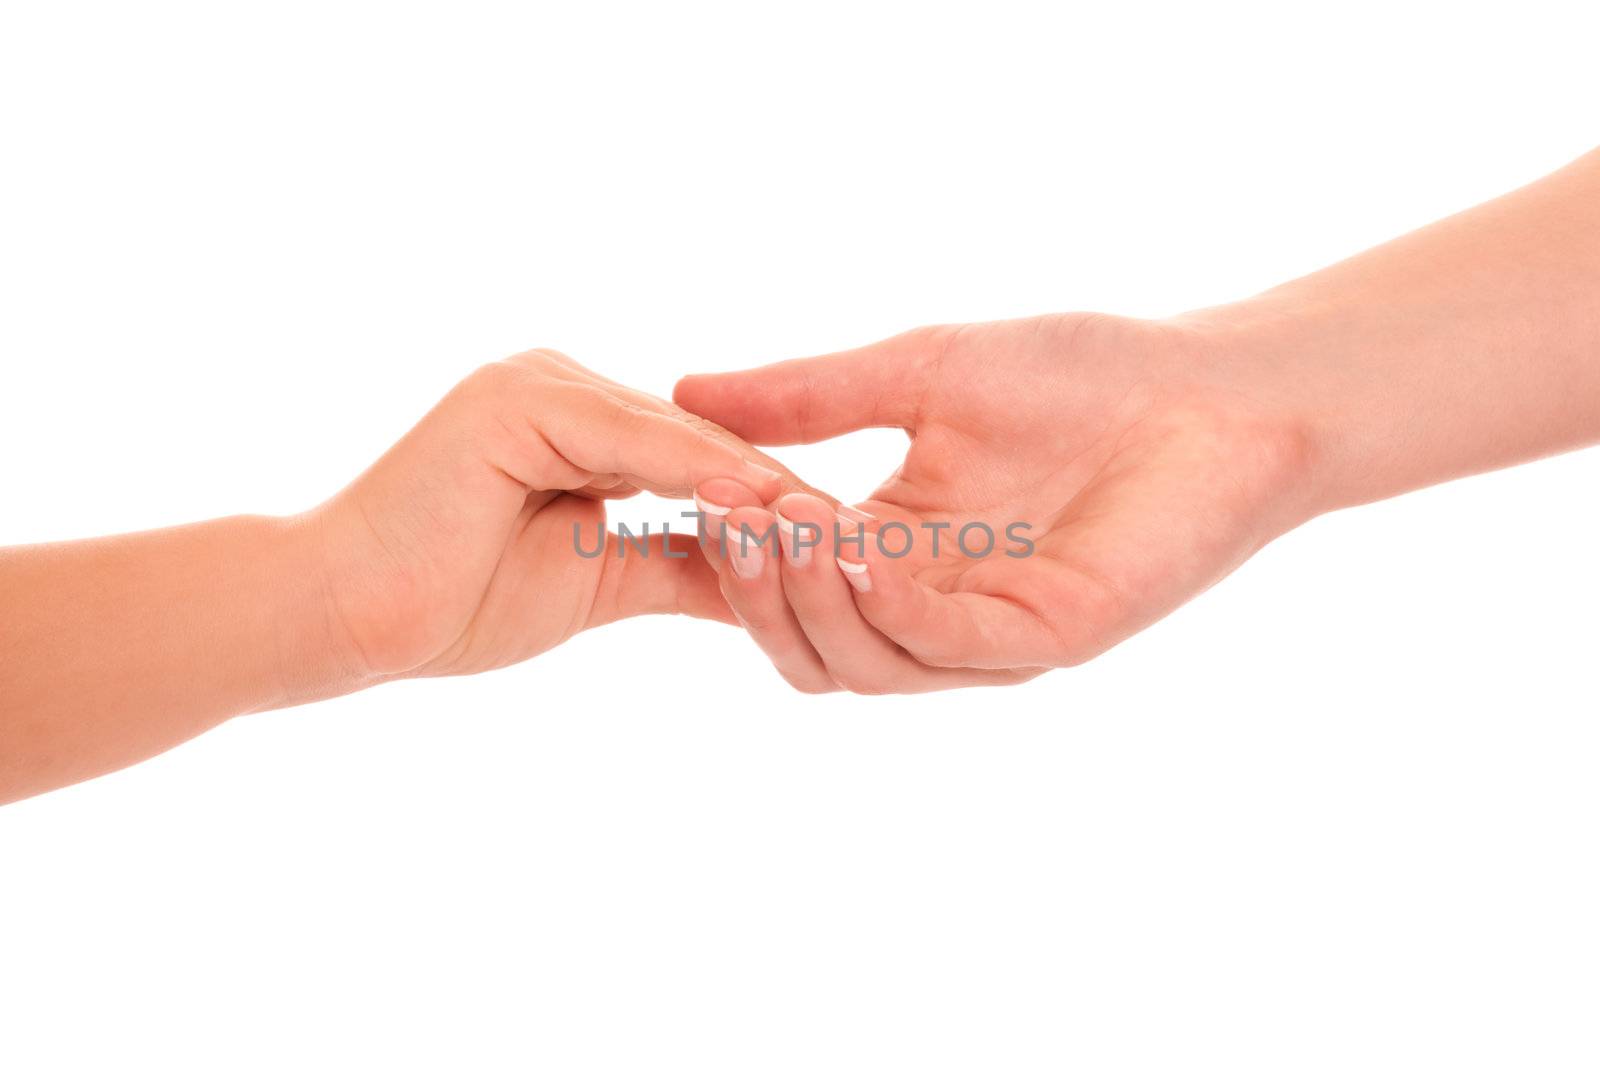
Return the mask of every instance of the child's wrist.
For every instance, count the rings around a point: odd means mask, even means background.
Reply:
[[[281,581],[268,597],[272,604],[281,698],[274,706],[289,706],[345,694],[368,686],[382,679],[366,665],[359,650],[354,649],[341,616],[341,600],[335,588],[338,575],[330,569],[323,518],[317,510],[295,516],[259,518],[273,561],[272,571]]]

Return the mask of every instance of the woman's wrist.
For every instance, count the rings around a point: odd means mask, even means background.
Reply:
[[[1600,319],[1594,298],[1600,275],[1600,214],[1592,210],[1600,193],[1600,153],[1593,153],[1539,182],[1247,300],[1175,319],[1200,338],[1219,373],[1304,429],[1314,458],[1310,476],[1313,510],[1325,512],[1600,442],[1600,362],[1595,359]]]
[[[1378,496],[1363,489],[1363,474],[1369,467],[1362,459],[1364,435],[1356,404],[1341,397],[1335,379],[1316,363],[1327,360],[1327,339],[1315,340],[1310,313],[1270,299],[1270,295],[1224,306],[1199,310],[1166,321],[1182,338],[1183,360],[1199,369],[1206,389],[1241,406],[1263,428],[1263,441],[1271,440],[1291,474],[1285,485],[1282,527],[1286,530],[1320,515]]]

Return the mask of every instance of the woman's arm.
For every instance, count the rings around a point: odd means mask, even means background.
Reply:
[[[1318,454],[1316,510],[1346,506],[1600,441],[1600,150],[1537,182],[1246,301],[1178,318],[1201,331],[1212,359],[1234,367],[1230,374],[1304,422]]]
[[[861,508],[882,524],[906,524],[920,536],[902,556],[841,543],[767,567],[759,560],[717,562],[724,596],[786,678],[803,690],[908,691],[1013,681],[1093,657],[1165,615],[1237,567],[1265,543],[1319,513],[1600,440],[1600,153],[1592,153],[1540,182],[1257,297],[1157,322],[1081,313],[920,329],[855,350],[740,372],[687,377],[676,388],[679,402],[758,444],[809,442],[869,426],[902,426],[912,435],[905,461]],[[731,523],[758,529],[778,519],[831,531],[834,507],[802,493],[777,502],[722,481],[698,490]],[[972,524],[1000,533],[1025,524],[1032,553],[969,558],[922,535],[929,523],[952,533]]]

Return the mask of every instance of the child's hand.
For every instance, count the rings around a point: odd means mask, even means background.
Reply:
[[[772,496],[780,492],[779,467],[724,432],[667,402],[605,380],[552,350],[536,350],[481,368],[450,392],[418,425],[356,481],[314,513],[325,570],[326,601],[345,671],[367,678],[476,672],[517,662],[551,648],[583,629],[637,614],[677,612],[732,621],[714,573],[695,546],[692,521],[671,538],[672,558],[660,536],[653,536],[648,556],[632,548],[618,557],[613,536],[599,557],[583,557],[574,545],[576,525],[584,552],[592,555],[605,517],[602,499],[647,490],[683,497],[708,476],[732,476]]]
[[[730,619],[713,571],[688,535],[674,537],[676,557],[667,557],[659,537],[649,554],[582,556],[574,543],[574,524],[582,526],[584,552],[594,551],[604,499],[647,489],[683,496],[706,477],[730,476],[770,494],[803,486],[730,434],[667,403],[597,377],[558,354],[537,350],[481,369],[466,379],[365,474],[323,506],[293,517],[237,516],[159,530],[29,547],[0,548],[0,619],[6,623],[0,690],[0,803],[82,780],[149,757],[241,713],[273,709],[345,693],[397,676],[472,672],[511,663],[544,651],[584,628],[634,614],[676,612]]]

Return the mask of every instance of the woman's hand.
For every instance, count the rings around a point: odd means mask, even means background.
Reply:
[[[687,377],[674,392],[678,403],[757,444],[808,443],[870,426],[904,427],[912,439],[903,464],[859,509],[871,515],[864,546],[834,544],[834,524],[854,535],[857,519],[808,494],[788,494],[768,509],[760,491],[721,479],[697,488],[702,507],[727,523],[724,552],[712,555],[727,600],[787,680],[804,691],[900,692],[1025,680],[1046,668],[1081,663],[1161,617],[1235,568],[1263,544],[1310,515],[1311,441],[1295,410],[1271,394],[1259,366],[1225,360],[1199,329],[1072,313],[1006,322],[920,329],[859,350],[728,374]],[[759,532],[776,523],[785,543],[782,555],[740,554],[740,526]],[[808,523],[824,534],[821,545],[797,556],[791,529]]]
[[[536,350],[482,368],[466,379],[374,466],[314,514],[321,537],[330,614],[342,639],[339,655],[357,674],[373,677],[470,673],[518,662],[548,649],[584,629],[638,614],[673,613],[732,620],[692,535],[652,536],[647,553],[617,553],[615,536],[605,535],[604,553],[596,554],[606,520],[602,501],[644,489],[685,498],[696,483],[714,476],[737,476],[775,495],[781,486],[777,468],[724,432],[666,402],[600,377],[553,350]]]
[[[1247,300],[1158,323],[1078,314],[916,331],[861,350],[727,375],[690,377],[678,385],[678,402],[759,444],[810,442],[868,426],[903,426],[913,438],[904,464],[864,507],[888,522],[985,522],[999,533],[1016,521],[1032,525],[1035,554],[967,559],[949,543],[937,557],[925,531],[904,561],[843,548],[844,575],[827,549],[760,570],[752,559],[720,566],[723,591],[785,675],[806,690],[900,691],[1019,679],[1036,668],[1081,662],[1157,619],[1230,571],[1270,539],[1315,514],[1600,441],[1600,152],[1593,152],[1539,182]],[[771,523],[755,494],[721,483],[700,490],[737,520]],[[831,523],[831,510],[803,494],[776,503],[791,521]]]

